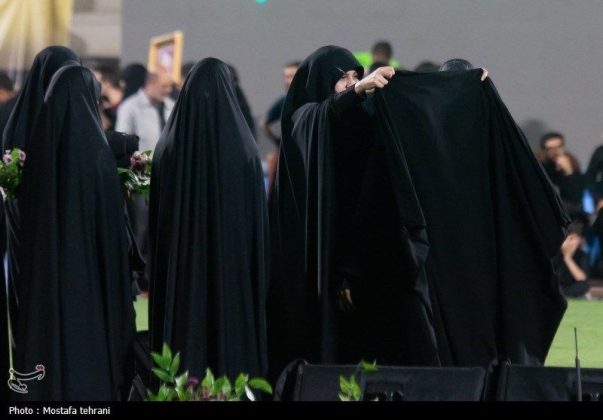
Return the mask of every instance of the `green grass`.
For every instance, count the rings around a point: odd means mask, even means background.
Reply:
[[[545,366],[560,366],[565,367],[574,366],[575,349],[574,338],[574,327],[578,328],[579,355],[582,367],[603,368],[603,301],[569,300],[567,310],[556,335],[546,361]]]
[[[603,301],[569,300],[568,308],[556,335],[545,364],[549,366],[574,366],[574,327],[578,328],[579,349],[582,367],[603,368]],[[148,299],[139,297],[135,303],[137,331],[148,330]]]
[[[136,325],[137,331],[144,331],[148,330],[148,298],[143,298],[139,296],[135,302],[134,301],[134,306],[136,314]]]

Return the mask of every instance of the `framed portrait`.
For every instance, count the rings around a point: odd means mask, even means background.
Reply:
[[[176,31],[171,33],[165,34],[151,38],[149,46],[148,63],[147,67],[150,72],[157,73],[165,73],[170,74],[174,83],[181,84],[181,70],[184,36],[182,31]]]

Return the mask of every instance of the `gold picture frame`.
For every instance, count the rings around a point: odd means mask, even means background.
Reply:
[[[148,71],[154,73],[169,73],[174,83],[180,84],[182,80],[181,68],[182,62],[184,35],[182,31],[176,31],[151,38],[149,46],[148,61]]]

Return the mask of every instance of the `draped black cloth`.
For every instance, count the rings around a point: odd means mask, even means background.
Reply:
[[[196,64],[189,74],[170,118],[154,152],[150,202],[151,276],[150,303],[150,331],[153,350],[160,350],[163,342],[167,342],[175,352],[181,352],[182,369],[187,369],[192,376],[201,377],[206,367],[232,378],[242,372],[265,375],[267,362],[266,357],[265,305],[268,274],[268,222],[261,164],[257,147],[238,103],[230,71],[225,64],[215,58],[207,58]]]
[[[46,90],[54,73],[62,66],[67,63],[80,63],[77,55],[67,48],[59,46],[52,46],[41,51],[36,57],[28,73],[28,77],[18,95],[13,99],[2,106],[0,112],[0,134],[3,144],[2,151],[10,150],[16,147],[26,150],[31,133],[41,111]],[[19,213],[17,200],[11,200],[2,203],[1,231],[0,238],[1,245],[0,250],[3,263],[5,254],[8,254],[8,275],[5,279],[4,262],[2,266],[1,308],[3,320],[1,330],[2,373],[2,383],[7,383],[3,376],[8,374],[8,368],[4,369],[4,363],[8,364],[9,351],[7,347],[8,343],[9,316],[7,310],[7,305],[10,312],[10,321],[14,327],[17,317],[17,307],[19,302],[18,289],[19,285],[15,283],[15,278],[18,272],[15,249],[19,230]]]
[[[493,358],[508,358],[516,364],[542,364],[567,305],[559,290],[559,281],[551,261],[558,251],[564,237],[563,229],[569,221],[562,208],[558,197],[520,130],[489,79],[480,84],[481,69],[464,72],[449,72],[429,74],[397,74],[386,88],[376,94],[377,113],[384,126],[389,119],[392,136],[399,136],[426,221],[430,247],[427,268],[441,363],[458,366],[487,365]]]
[[[268,318],[271,375],[275,375],[290,360],[301,357],[320,362],[340,362],[353,356],[376,357],[379,363],[485,366],[498,357],[506,357],[517,363],[542,364],[566,306],[551,261],[559,249],[568,220],[549,181],[490,81],[480,83],[481,70],[429,74],[399,73],[373,97],[375,111],[365,112],[341,113],[341,102],[356,101],[353,90],[334,96],[333,87],[341,73],[358,67],[348,51],[326,46],[309,57],[300,68],[289,91],[282,119],[283,133],[276,184],[270,198],[272,246],[272,271]],[[343,287],[350,288],[357,312],[347,318],[336,311],[334,292]],[[369,129],[356,125],[363,117]]]
[[[79,64],[79,57],[68,48],[60,46],[52,46],[46,48],[36,55],[24,84],[18,95],[2,134],[3,151],[19,148],[27,152],[28,146],[28,141],[31,137],[33,128],[36,124],[42,108],[46,92],[53,74],[61,67],[68,63]],[[8,295],[12,322],[16,322],[16,315],[15,310],[19,302],[18,292],[19,284],[15,284],[15,278],[19,270],[15,251],[20,228],[18,200],[11,200],[4,203],[6,233],[2,238],[7,240],[8,264]]]
[[[357,105],[362,101],[353,90],[334,95],[334,86],[345,71],[354,70],[362,77],[362,68],[349,51],[332,46],[320,48],[302,63],[289,89],[282,116],[283,133],[276,182],[270,198],[272,253],[272,273],[268,307],[268,323],[271,378],[292,359],[303,358],[322,363],[356,363],[362,358],[376,358],[380,363],[426,365],[438,365],[434,333],[431,325],[427,286],[423,265],[427,250],[424,219],[405,162],[403,150],[387,124],[376,125],[369,108]],[[336,292],[343,287],[350,287],[356,311],[347,316],[336,309]]]
[[[135,332],[134,315],[128,279],[127,249],[123,213],[122,197],[114,159],[103,132],[98,111],[99,86],[91,72],[78,64],[71,63],[57,71],[50,81],[40,113],[27,141],[27,156],[19,198],[22,226],[18,236],[17,258],[20,269],[16,280],[19,284],[20,300],[16,332],[15,369],[22,373],[32,372],[37,364],[44,364],[46,375],[43,380],[28,382],[29,393],[23,396],[31,400],[117,400],[123,398],[129,387],[130,352]]]

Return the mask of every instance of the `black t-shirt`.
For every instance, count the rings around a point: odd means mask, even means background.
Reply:
[[[271,124],[275,122],[280,121],[282,110],[286,99],[286,95],[284,95],[272,104],[274,105],[269,108],[266,119],[266,124]]]

